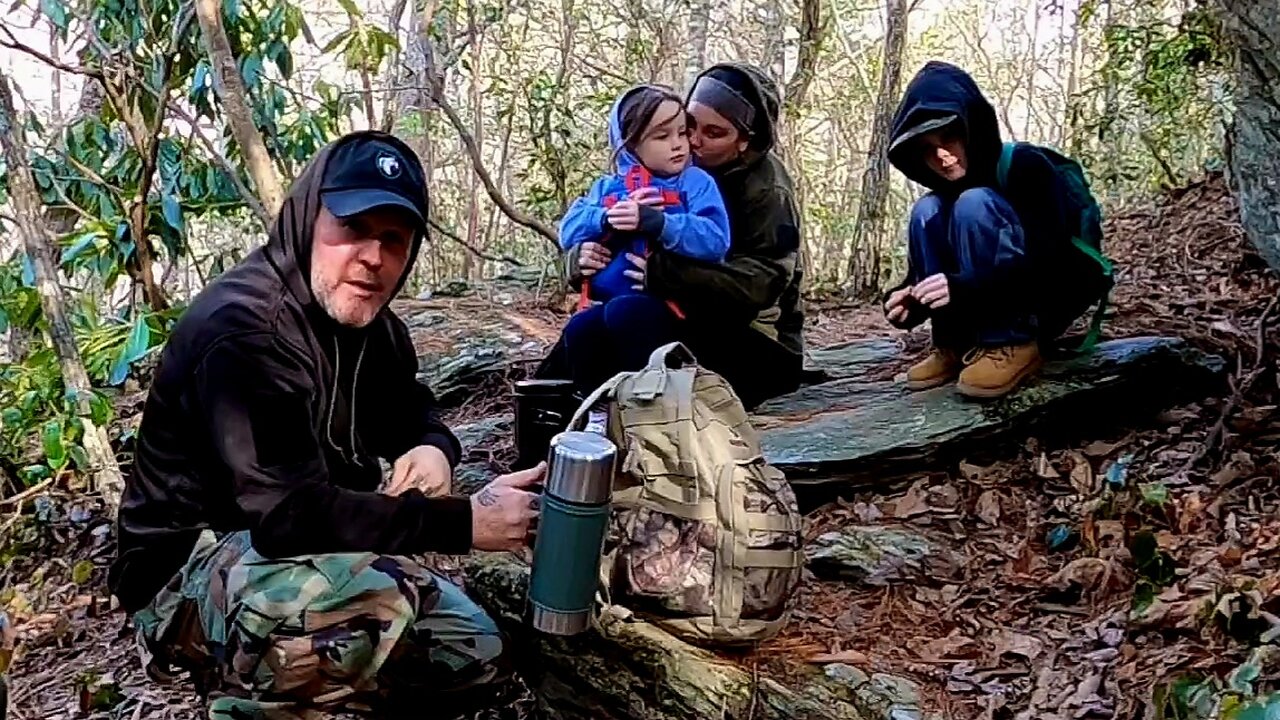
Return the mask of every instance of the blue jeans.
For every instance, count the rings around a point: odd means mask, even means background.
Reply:
[[[968,305],[954,294],[950,304],[931,313],[934,345],[962,351],[974,346],[992,347],[1025,343],[1037,338],[1037,323],[1031,299],[1017,288],[1028,287],[1026,283],[1008,281],[1029,272],[1026,239],[1021,223],[1012,206],[991,188],[980,187],[967,190],[952,200],[931,193],[917,201],[912,209],[909,228],[909,259],[914,283],[939,273],[964,279],[969,286],[998,285],[1002,290],[973,295]]]
[[[637,370],[644,366],[652,352],[660,346],[678,340],[679,322],[672,310],[660,299],[644,293],[620,296],[576,313],[565,326],[563,337],[571,377],[578,392],[588,393],[619,372]]]

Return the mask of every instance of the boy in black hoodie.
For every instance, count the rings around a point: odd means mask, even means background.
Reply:
[[[933,191],[913,205],[909,225],[909,266],[906,280],[888,296],[885,306],[888,321],[905,330],[932,319],[934,351],[908,371],[908,387],[919,390],[958,380],[957,389],[966,396],[985,398],[1006,395],[1042,365],[1040,343],[1056,338],[1073,322],[1054,297],[1071,291],[1074,264],[1062,262],[1060,248],[1069,245],[1068,194],[1050,162],[1032,146],[1018,146],[1012,156],[1005,190],[997,190],[996,169],[1003,147],[995,112],[967,72],[953,65],[932,60],[923,67],[909,85],[894,117],[888,154],[890,162],[912,180]]]

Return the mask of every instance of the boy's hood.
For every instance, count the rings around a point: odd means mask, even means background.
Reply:
[[[935,191],[961,186],[968,187],[983,183],[993,176],[1001,152],[1002,142],[995,110],[969,74],[957,66],[939,61],[930,61],[921,68],[908,85],[892,122],[888,158],[895,167],[910,179]],[[920,155],[913,151],[911,139],[954,122],[960,125],[961,135],[966,138],[967,170],[965,178],[955,183],[948,182],[927,167]]]

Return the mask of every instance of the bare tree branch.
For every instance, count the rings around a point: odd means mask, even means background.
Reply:
[[[0,25],[0,30],[7,36],[8,40],[0,39],[0,46],[24,53],[33,57],[53,68],[66,72],[101,79],[103,74],[95,69],[69,65],[61,62],[19,41],[5,25]]]
[[[266,210],[258,196],[244,184],[232,163],[215,147],[213,143],[203,132],[199,126],[198,120],[185,110],[175,103],[171,102],[169,107],[172,112],[192,127],[194,136],[198,139],[219,167],[232,183],[242,198],[262,224],[265,230],[270,230],[273,220],[272,214]]]
[[[477,257],[486,260],[496,262],[503,262],[522,267],[526,264],[510,256],[497,256],[485,253],[468,242],[456,233],[445,227],[432,218],[427,221],[432,229],[456,243]]]
[[[483,158],[472,134],[462,121],[457,112],[447,100],[440,85],[436,84],[432,89],[432,98],[443,112],[462,140],[475,170],[491,199],[512,221],[536,232],[558,247],[558,236],[555,230],[540,220],[524,213],[516,208],[506,199],[495,185],[490,174],[484,165]]]

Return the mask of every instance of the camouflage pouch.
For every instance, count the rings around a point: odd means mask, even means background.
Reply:
[[[580,427],[587,410],[604,401],[609,409],[608,434],[620,450],[620,464],[614,485],[612,522],[602,569],[602,587],[607,603],[624,607],[691,643],[728,645],[757,642],[777,634],[785,622],[789,603],[801,576],[801,519],[792,489],[781,472],[765,462],[756,433],[739,399],[722,377],[698,366],[684,346],[674,342],[655,351],[645,369],[616,376],[585,401],[570,427]]]

